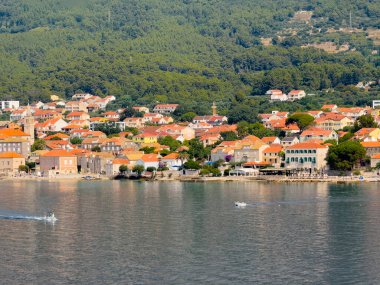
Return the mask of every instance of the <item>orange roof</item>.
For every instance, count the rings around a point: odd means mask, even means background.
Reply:
[[[380,159],[380,153],[376,153],[378,154],[374,154],[373,156],[370,157],[373,159]]]
[[[304,137],[305,136],[328,136],[334,131],[330,130],[326,130],[319,128],[311,128],[302,132],[300,136]]]
[[[368,135],[373,131],[377,129],[378,128],[363,128],[359,130],[355,133],[355,135],[360,136]]]
[[[326,146],[324,146],[318,143],[312,142],[301,142],[303,143],[298,143],[291,146],[287,147],[287,149],[311,149],[326,148]]]
[[[273,136],[269,137],[263,137],[261,140],[265,143],[271,143],[277,139],[277,137]]]
[[[364,148],[379,147],[380,147],[380,142],[376,141],[372,142],[374,141],[362,141],[364,142],[360,142]]]
[[[14,152],[4,152],[0,153],[0,158],[24,158],[21,154]]]
[[[316,123],[323,122],[327,120],[340,121],[345,118],[347,118],[347,117],[341,114],[335,113],[326,113],[321,116],[321,117],[316,119],[315,121]]]
[[[66,117],[73,117],[80,116],[86,114],[88,114],[82,111],[76,111],[74,112],[69,113]]]
[[[171,153],[164,157],[163,159],[178,159],[179,155],[180,154],[173,152],[175,153]]]
[[[112,163],[113,164],[120,164],[124,165],[122,164],[126,165],[129,164],[129,160],[127,159],[121,158],[117,158],[113,160]]]
[[[70,124],[66,126],[61,129],[81,129],[82,127],[83,126],[72,124]]]
[[[56,133],[58,134],[55,134],[45,137],[44,140],[50,140],[54,138],[66,139],[70,137],[69,136],[65,134],[61,133]]]
[[[273,144],[271,145],[265,149],[264,150],[263,152],[266,153],[277,153],[281,151],[282,151],[283,147],[279,144]]]
[[[68,151],[64,150],[52,150],[50,151],[45,153],[40,156],[47,157],[75,157],[75,155]]]
[[[338,106],[334,104],[325,104],[327,105],[323,105],[321,109],[333,109]]]
[[[0,130],[0,136],[1,138],[14,137],[20,137],[29,136],[29,135],[22,131],[17,129],[13,129],[5,128]]]
[[[155,154],[145,154],[141,157],[141,161],[142,160],[145,162],[157,162],[159,161],[157,155]]]

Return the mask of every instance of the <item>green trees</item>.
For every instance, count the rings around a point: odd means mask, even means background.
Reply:
[[[120,173],[124,173],[128,171],[128,166],[126,165],[120,165],[119,170]]]
[[[201,167],[199,163],[193,160],[188,160],[190,161],[185,162],[183,165],[185,169],[189,169],[196,170],[201,169]]]
[[[338,170],[352,170],[361,160],[365,158],[366,152],[363,146],[359,142],[353,141],[347,141],[330,147],[326,159],[331,169]]]
[[[37,150],[44,150],[46,146],[46,142],[44,140],[40,139],[36,139],[33,144],[31,148],[32,153],[33,152]]]
[[[70,139],[70,143],[76,145],[80,145],[82,142],[84,140],[78,137],[74,137]]]
[[[144,166],[140,165],[135,165],[132,170],[140,176],[141,176],[141,175],[144,170]]]
[[[378,125],[374,119],[370,114],[366,114],[368,115],[363,115],[359,117],[358,118],[355,122],[353,128],[353,132],[355,132],[361,129],[362,128],[377,128],[378,126]]]
[[[169,146],[171,151],[175,151],[177,148],[181,146],[181,143],[170,136],[166,136],[164,137],[160,137],[158,140],[158,142],[162,145]]]
[[[314,117],[308,114],[300,113],[295,113],[287,118],[286,121],[286,125],[289,125],[295,123],[299,128],[302,131],[312,124],[314,121]]]

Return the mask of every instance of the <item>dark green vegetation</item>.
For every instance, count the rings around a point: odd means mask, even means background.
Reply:
[[[366,152],[363,146],[359,142],[355,141],[347,141],[330,147],[326,159],[331,169],[336,170],[351,170],[361,162],[365,157]]]
[[[323,103],[336,99],[337,103],[360,105],[366,104],[377,94],[371,93],[359,94],[359,90],[343,87],[364,80],[373,80],[379,78],[379,58],[370,52],[374,49],[372,41],[365,37],[365,32],[352,34],[326,33],[328,28],[347,28],[350,10],[353,14],[352,26],[358,29],[379,28],[380,8],[378,2],[361,0],[279,1],[177,0],[75,0],[56,1],[50,0],[0,0],[0,93],[3,98],[15,98],[23,100],[47,99],[49,94],[57,94],[66,97],[81,91],[103,96],[111,94],[117,96],[120,102],[126,106],[130,102],[152,106],[158,102],[182,103],[182,114],[191,111],[201,114],[209,113],[211,102],[215,100],[221,114],[228,114],[233,122],[244,120],[252,122],[257,120],[257,112],[277,108],[305,109],[319,107]],[[280,88],[286,91],[295,88],[302,88],[318,95],[306,98],[295,104],[269,104],[266,97],[250,97],[254,95],[262,95],[268,88]],[[304,44],[326,40],[341,42],[347,41],[358,51],[339,54],[330,54],[316,49],[299,47]],[[292,21],[294,14],[300,10],[314,11],[310,23]],[[274,38],[274,46],[262,47],[260,37]],[[316,90],[335,88],[334,92],[317,94]]]

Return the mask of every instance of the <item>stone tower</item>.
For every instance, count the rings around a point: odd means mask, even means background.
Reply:
[[[215,102],[214,100],[212,107],[212,114],[213,116],[217,115],[217,107],[215,103]]]
[[[32,144],[34,143],[35,129],[35,122],[30,106],[28,105],[27,109],[27,113],[25,119],[24,117],[24,121],[23,128],[24,132],[30,136],[30,143]]]

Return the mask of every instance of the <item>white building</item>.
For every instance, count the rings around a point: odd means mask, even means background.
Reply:
[[[308,169],[317,170],[323,169],[327,164],[325,159],[327,155],[328,150],[327,146],[316,143],[308,142],[304,142],[300,143],[287,147],[285,154],[285,167],[288,169],[295,169],[304,170]]]
[[[287,101],[289,97],[280,90],[268,90],[266,93],[266,95],[270,95],[270,100],[273,101]]]
[[[288,100],[292,101],[297,100],[299,100],[305,97],[306,95],[305,91],[303,90],[293,90],[288,93]]]
[[[20,106],[19,101],[0,101],[1,107],[2,110],[7,109],[18,109]]]

